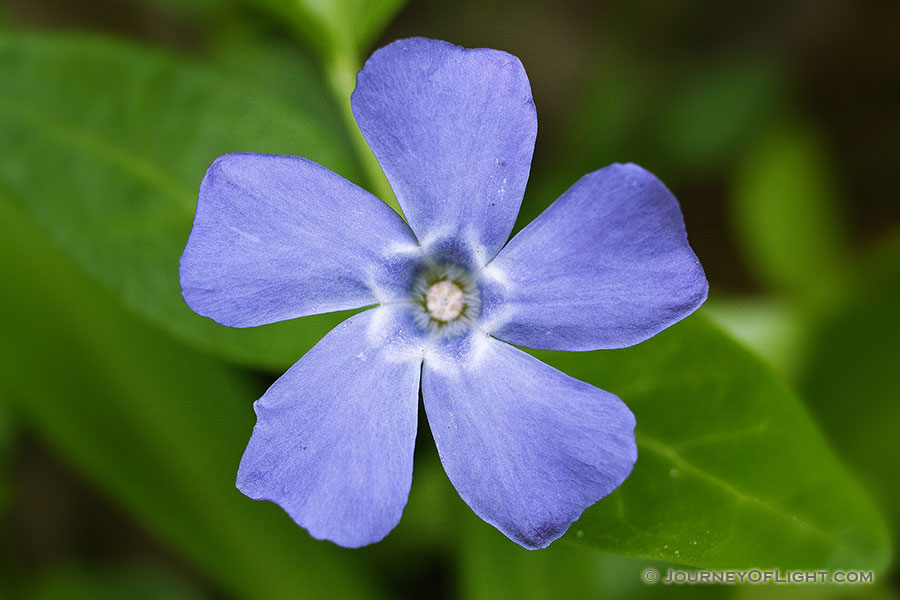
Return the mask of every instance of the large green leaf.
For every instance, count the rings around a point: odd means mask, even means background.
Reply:
[[[616,492],[593,507],[570,529],[568,539],[630,556],[668,560],[708,568],[772,567],[787,568],[884,568],[890,553],[884,522],[864,492],[834,456],[800,402],[766,365],[698,314],[650,340],[629,349],[584,354],[539,352],[538,356],[575,376],[619,395],[636,414],[639,458],[632,474]]]
[[[67,461],[78,468],[166,541],[203,568],[235,596],[253,598],[370,597],[377,592],[355,553],[313,540],[273,504],[250,501],[235,489],[236,468],[255,421],[250,402],[261,394],[265,384],[189,348],[133,314],[62,255],[16,203],[0,187],[0,274],[7,292],[0,294],[0,322],[5,340],[0,348],[0,388],[24,422],[37,431]]]
[[[560,540],[541,552],[527,551],[512,543],[489,525],[476,519],[467,519],[467,533],[462,545],[460,560],[462,598],[469,600],[545,600],[599,598],[606,600],[635,600],[664,598],[717,599],[733,598],[735,586],[691,586],[662,584],[658,580],[648,584],[643,578],[643,573],[651,568],[662,580],[669,569],[684,569],[679,565],[643,559],[637,559],[593,551]]]
[[[218,154],[235,151],[305,155],[348,177],[356,173],[339,115],[328,110],[321,93],[295,94],[296,107],[291,110],[267,93],[244,81],[164,55],[113,42],[86,38],[0,37],[0,156],[0,183],[12,192],[14,200],[86,271],[125,299],[128,305],[196,346],[245,364],[280,368],[294,361],[343,316],[329,315],[245,330],[231,330],[191,313],[180,297],[178,261],[191,225],[199,183],[206,168]],[[321,87],[319,80],[307,76],[307,87]],[[310,71],[299,71],[286,76],[306,77]]]

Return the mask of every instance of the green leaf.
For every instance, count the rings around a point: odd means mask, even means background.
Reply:
[[[837,190],[833,169],[821,140],[813,132],[793,127],[787,127],[764,134],[748,153],[739,169],[732,198],[733,224],[746,258],[759,277],[777,291],[786,292],[803,301],[820,303],[830,301],[838,288],[833,276],[843,267],[847,236],[836,204]]]
[[[900,236],[896,236],[857,264],[853,302],[823,321],[812,335],[811,355],[800,387],[813,402],[811,408],[830,438],[856,472],[871,488],[891,523],[895,543],[900,543],[900,484],[896,476],[900,469],[900,455],[897,451],[897,425],[900,421],[900,381],[896,368],[900,363],[900,347],[895,336],[900,327]]]
[[[279,16],[287,19],[294,27],[320,54],[327,62],[346,55],[355,56],[367,48],[408,0],[297,0],[290,2],[283,0],[253,0]]]
[[[323,73],[313,57],[303,52],[296,42],[288,37],[279,37],[260,31],[258,27],[248,25],[243,28],[233,27],[227,31],[219,33],[211,50],[211,60],[224,71],[239,74],[260,89],[265,90],[267,96],[276,97],[286,106],[297,106],[305,114],[326,125],[330,131],[341,128],[335,140],[341,150],[349,150],[352,143],[340,123],[341,116]],[[344,100],[349,102],[349,96]]]
[[[253,598],[368,598],[379,593],[355,553],[315,541],[274,504],[251,501],[235,489],[236,468],[255,421],[250,402],[261,394],[266,384],[196,352],[130,312],[61,254],[22,208],[0,186],[0,277],[13,293],[0,294],[0,324],[5,339],[0,349],[1,385],[23,422],[42,436],[56,451],[173,547],[195,562],[235,596]]]
[[[477,519],[468,518],[463,522],[468,526],[462,548],[460,566],[463,592],[462,597],[472,600],[484,599],[551,600],[558,598],[609,598],[604,587],[611,582],[601,580],[597,562],[599,554],[559,542],[540,552],[531,552],[518,547],[489,525]],[[640,578],[635,578],[632,583],[640,586]]]
[[[193,345],[244,364],[280,369],[298,359],[325,332],[347,315],[333,314],[246,330],[227,329],[195,314],[182,302],[178,278],[178,262],[191,226],[199,184],[208,165],[221,153],[243,151],[303,155],[351,178],[356,173],[339,115],[318,99],[304,105],[304,96],[295,95],[296,107],[291,110],[262,89],[216,71],[120,43],[87,38],[15,37],[0,38],[0,156],[0,183],[12,192],[14,200],[87,272],[123,298],[129,306]],[[309,78],[306,86],[322,86],[318,80]],[[299,71],[289,76],[306,77],[309,72]]]
[[[777,297],[726,296],[717,293],[704,304],[704,312],[726,331],[766,360],[793,383],[805,367],[808,350],[809,319],[797,308],[796,304]]]
[[[783,92],[778,70],[769,62],[732,57],[695,65],[684,65],[675,57],[661,63],[649,63],[627,46],[608,39],[601,42],[595,61],[597,68],[581,94],[573,102],[562,124],[565,130],[539,145],[549,147],[532,164],[532,175],[516,224],[517,231],[534,219],[555,199],[583,175],[615,162],[635,162],[651,170],[670,185],[710,178],[710,173],[740,158],[742,149],[755,138],[759,127],[777,107]]]
[[[647,584],[643,578],[643,572],[652,568],[662,579],[669,569],[684,569],[680,566],[658,561],[631,558],[599,552],[564,540],[556,542],[546,549],[538,552],[528,551],[511,542],[494,528],[474,517],[460,520],[465,534],[461,548],[459,568],[462,597],[471,600],[556,600],[560,598],[602,598],[606,600],[638,600],[644,598],[730,598],[735,590],[733,586],[698,586]]]
[[[699,66],[691,75],[678,83],[671,96],[666,98],[661,116],[660,129],[657,142],[664,154],[672,160],[675,168],[688,169],[696,173],[709,173],[733,157],[757,132],[777,106],[781,87],[775,65],[757,60],[732,58]]]
[[[635,412],[639,458],[632,474],[613,494],[588,510],[569,532],[568,539],[629,556],[667,560],[707,568],[884,568],[890,553],[884,522],[860,487],[838,461],[798,400],[768,367],[697,314],[648,341],[628,349],[581,354],[540,352],[536,355],[580,379],[617,394]]]

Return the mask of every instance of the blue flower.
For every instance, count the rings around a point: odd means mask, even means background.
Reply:
[[[693,312],[705,300],[708,283],[688,243],[678,202],[654,176],[636,165],[613,165],[584,176],[507,244],[525,190],[536,133],[536,114],[526,73],[516,56],[489,49],[466,49],[435,40],[408,38],[376,51],[361,71],[351,100],[354,117],[388,178],[409,224],[374,196],[314,162],[293,156],[230,153],[215,160],[202,182],[194,225],[180,264],[183,297],[194,311],[230,327],[248,327],[325,312],[369,307],[334,328],[267,390],[255,404],[258,420],[240,465],[236,485],[250,498],[274,501],[315,537],[353,548],[382,540],[399,522],[411,485],[420,389],[441,462],[460,496],[483,519],[526,548],[543,548],[562,535],[587,507],[609,494],[628,477],[637,458],[633,414],[616,396],[568,376],[515,347],[575,351],[620,348],[639,343]]]

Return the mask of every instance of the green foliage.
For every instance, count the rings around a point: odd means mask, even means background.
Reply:
[[[612,162],[635,161],[659,171],[666,181],[707,173],[728,164],[757,133],[760,125],[775,108],[782,93],[782,83],[775,67],[770,62],[733,57],[689,65],[674,59],[663,69],[642,63],[637,56],[612,52],[604,52],[596,76],[574,108],[567,137],[573,141],[572,151],[565,154],[567,159],[579,161],[579,170],[594,170]]]
[[[697,315],[673,327],[649,341],[628,349],[582,354],[540,352],[538,356],[574,376],[619,395],[635,412],[639,458],[631,477],[609,497],[588,510],[566,535],[569,539],[630,556],[672,561],[707,568],[884,568],[890,554],[884,523],[860,487],[840,464],[798,400],[768,367]]]
[[[244,330],[231,330],[194,314],[181,300],[177,266],[190,229],[199,183],[207,166],[221,153],[240,151],[305,155],[352,179],[356,172],[336,114],[322,109],[321,93],[294,94],[295,108],[290,108],[243,80],[131,46],[87,38],[9,37],[0,40],[0,153],[0,183],[12,192],[13,198],[85,270],[123,298],[128,305],[194,345],[239,363],[280,369],[298,359],[317,339],[347,315],[338,314]],[[319,82],[310,76],[305,87],[315,89]],[[310,75],[299,70],[294,76]]]
[[[327,145],[345,152],[351,148],[351,141],[341,122],[341,114],[318,64],[291,40],[264,35],[249,26],[245,29],[232,31],[216,40],[211,57],[216,66],[227,72],[240,75],[258,90],[264,90],[267,97],[278,99],[282,106],[292,107],[292,111],[303,115],[304,119],[315,121],[329,139]],[[358,169],[353,169],[347,176],[355,176]],[[346,155],[338,166],[348,163]],[[331,153],[326,158],[323,154],[323,160],[331,160]]]
[[[798,318],[797,309],[794,304],[782,298],[772,297],[724,297],[716,294],[704,304],[704,312],[743,343],[763,357],[783,375],[793,382],[805,365],[809,324],[806,319]]]
[[[383,28],[405,4],[406,0],[297,0],[290,2],[283,0],[252,0],[292,24],[296,31],[327,61],[336,61],[347,55],[354,56],[368,47]]]
[[[537,160],[516,228],[522,228],[582,175],[616,162],[635,162],[651,170],[670,185],[697,180],[730,165],[743,156],[744,148],[758,136],[759,128],[778,108],[778,100],[784,95],[783,82],[777,69],[771,62],[733,57],[688,66],[673,58],[664,68],[644,63],[639,56],[623,52],[622,48],[604,46],[598,58],[595,74],[581,96],[574,102],[562,133],[557,132],[556,149]]]
[[[734,588],[726,586],[686,586],[643,583],[642,572],[653,568],[661,577],[670,569],[684,569],[678,565],[652,560],[636,559],[599,552],[586,551],[583,546],[562,540],[539,552],[531,552],[509,543],[505,537],[490,526],[477,519],[468,519],[460,554],[462,597],[471,600],[545,600],[595,598],[614,598],[636,600],[647,598],[731,598]]]
[[[833,275],[842,268],[846,253],[846,236],[837,207],[837,185],[834,179],[833,170],[822,142],[814,133],[793,127],[770,131],[761,137],[744,159],[734,185],[732,221],[746,258],[764,283],[805,302],[830,302],[835,293]]]
[[[665,97],[660,116],[659,133],[655,137],[663,156],[674,163],[672,168],[697,173],[708,173],[727,164],[756,133],[776,105],[781,86],[776,71],[772,65],[762,61],[731,59],[718,64],[706,64],[696,69],[673,89],[672,94]]]
[[[462,583],[464,587],[463,596],[472,600],[485,599],[550,600],[556,598],[596,598],[602,587],[601,574],[598,568],[598,553],[586,552],[572,545],[558,543],[541,552],[532,552],[510,545],[504,536],[487,524],[473,520],[467,520],[468,529],[461,555]],[[630,583],[640,585],[640,578],[635,576]]]
[[[853,280],[853,300],[824,320],[811,336],[811,355],[800,386],[810,400],[810,407],[848,463],[872,489],[891,522],[895,543],[900,542],[900,485],[897,478],[886,474],[900,473],[900,455],[897,451],[896,432],[900,417],[900,381],[897,376],[897,367],[900,363],[900,348],[896,334],[900,328],[900,237],[895,236],[862,260]]]
[[[255,420],[249,403],[263,392],[262,383],[186,347],[148,323],[129,314],[114,297],[85,278],[71,263],[54,251],[52,243],[5,191],[0,187],[0,278],[18,293],[0,295],[5,341],[0,361],[15,376],[2,379],[16,412],[68,461],[80,469],[169,543],[193,560],[236,596],[268,598],[326,597],[369,598],[377,592],[352,552],[314,541],[275,505],[253,502],[235,490],[235,470]]]

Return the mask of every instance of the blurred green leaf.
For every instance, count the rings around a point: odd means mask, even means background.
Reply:
[[[715,170],[740,158],[744,147],[757,136],[759,127],[779,108],[783,84],[778,70],[769,62],[734,57],[693,65],[684,65],[676,59],[661,63],[649,63],[630,46],[606,40],[596,60],[596,74],[572,105],[565,123],[565,131],[549,132],[551,139],[538,145],[531,178],[516,224],[516,232],[533,220],[555,199],[583,175],[615,162],[635,162],[651,170],[671,186],[686,180],[709,179]]]
[[[239,150],[307,156],[350,178],[356,173],[338,113],[325,111],[321,91],[294,95],[295,109],[289,109],[266,91],[240,79],[170,57],[115,42],[86,38],[0,37],[0,155],[0,183],[11,191],[14,199],[86,271],[125,299],[128,305],[180,337],[205,350],[244,364],[280,369],[293,362],[346,315],[332,314],[245,330],[227,329],[193,313],[182,301],[178,279],[178,261],[191,226],[199,184],[208,165],[218,155]],[[307,78],[304,85],[314,89],[322,83],[300,70],[285,77]]]
[[[320,54],[327,61],[333,61],[349,55],[355,58],[359,52],[364,52],[408,0],[252,0],[256,3],[264,6],[278,16],[287,19],[294,27]]]
[[[350,148],[351,143],[340,122],[341,116],[319,65],[290,38],[268,35],[250,24],[245,27],[231,27],[227,32],[221,32],[214,40],[212,60],[225,71],[238,74],[266,92],[266,96],[278,98],[284,106],[297,106],[304,113],[327,125],[331,131],[339,127],[336,137],[338,147],[345,150]]]
[[[757,135],[759,127],[779,108],[783,84],[776,66],[763,60],[734,57],[722,58],[697,64],[686,64],[675,56],[661,63],[648,63],[643,55],[634,54],[634,47],[606,40],[596,59],[596,74],[573,104],[564,135],[558,135],[558,147],[546,155],[547,164],[537,160],[535,166],[542,176],[534,178],[540,186],[550,174],[556,196],[582,175],[611,163],[631,161],[649,168],[670,183],[709,174],[739,156],[745,145]]]
[[[570,172],[561,183],[567,187],[583,174],[615,162],[632,161],[650,165],[655,165],[658,154],[658,119],[666,105],[665,101],[671,93],[672,83],[658,65],[649,65],[632,55],[628,48],[614,45],[605,49],[597,62],[596,77],[590,81],[583,94],[575,100],[565,134],[559,138],[564,148],[547,158],[557,161],[560,168],[569,168]]]
[[[596,62],[596,77],[588,83],[584,92],[573,101],[562,131],[548,131],[537,145],[531,173],[514,229],[513,235],[531,222],[582,176],[614,162],[634,161],[646,165],[646,155],[640,151],[649,136],[647,115],[658,114],[660,98],[664,97],[663,78],[614,44]]]
[[[786,292],[803,301],[820,303],[830,301],[837,288],[833,276],[842,268],[846,249],[846,235],[836,203],[837,187],[833,169],[821,140],[813,132],[793,127],[786,127],[761,136],[759,141],[748,153],[739,169],[732,197],[733,224],[746,258],[759,277],[776,290]]]
[[[678,82],[662,108],[657,142],[662,153],[675,163],[673,168],[686,169],[696,173],[708,173],[722,167],[723,162],[734,157],[765,123],[778,104],[781,85],[774,65],[758,60],[732,58],[714,63],[701,65],[682,81]]]
[[[580,354],[540,352],[536,355],[578,378],[619,395],[636,414],[639,457],[632,475],[613,494],[588,510],[569,532],[566,538],[625,555],[666,560],[707,568],[849,568],[882,569],[890,554],[884,522],[863,491],[836,459],[797,398],[768,367],[697,314],[644,343],[624,350]]]
[[[274,504],[251,501],[235,489],[236,470],[255,421],[250,403],[262,393],[264,384],[188,348],[123,308],[122,304],[65,258],[25,211],[0,186],[0,276],[11,293],[0,294],[0,326],[5,335],[0,354],[4,388],[22,420],[41,434],[63,459],[78,468],[162,538],[200,566],[236,596],[255,598],[369,598],[379,593],[355,553],[313,540]]]
[[[870,486],[892,523],[895,543],[900,543],[900,482],[895,475],[900,472],[900,455],[897,451],[897,428],[900,423],[900,382],[896,369],[900,363],[900,344],[896,343],[900,327],[900,236],[896,236],[859,262],[853,281],[854,300],[844,308],[824,320],[813,334],[811,354],[801,387],[810,401],[810,407],[831,439],[854,470]]]
[[[811,321],[795,304],[782,298],[768,297],[724,296],[714,293],[704,305],[704,312],[726,331],[766,360],[793,383],[805,367],[808,351],[808,338]]]

